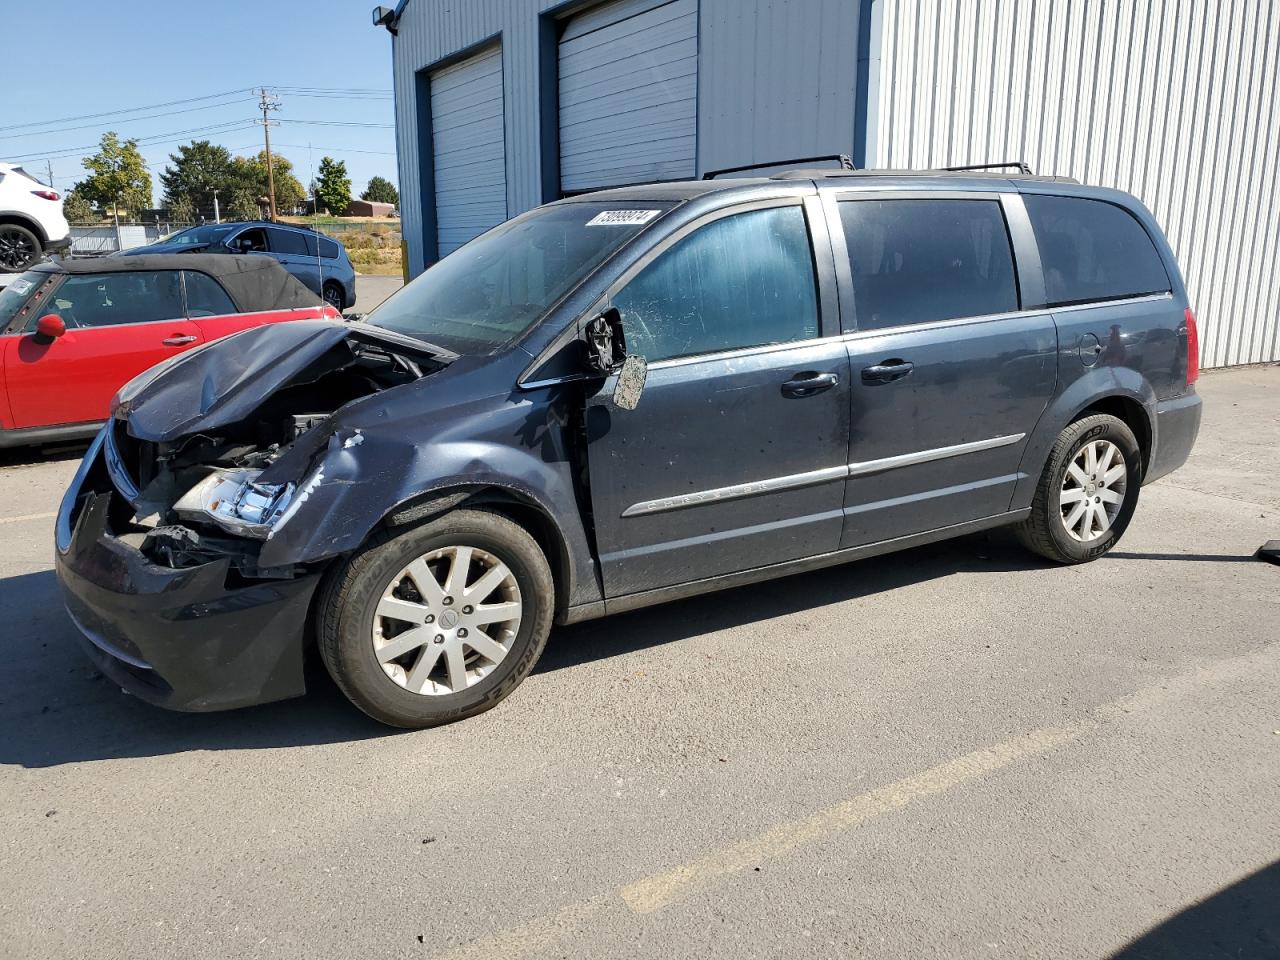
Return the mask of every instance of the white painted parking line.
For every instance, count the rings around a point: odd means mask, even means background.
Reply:
[[[44,513],[40,513],[14,516],[10,517],[0,517],[0,525],[6,524],[55,518],[58,514],[55,512],[48,512]]]

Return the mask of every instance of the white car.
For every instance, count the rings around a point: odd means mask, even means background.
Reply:
[[[22,272],[48,254],[66,251],[71,245],[70,231],[60,195],[25,172],[20,166],[0,162],[0,274]]]

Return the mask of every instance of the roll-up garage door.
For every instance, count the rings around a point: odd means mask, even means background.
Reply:
[[[507,219],[505,159],[503,79],[501,47],[495,48],[430,74],[431,118],[438,247],[438,256],[443,257],[477,235]]]
[[[698,0],[620,0],[582,13],[567,22],[559,43],[559,125],[561,190],[568,193],[636,182],[693,177],[695,173]]]

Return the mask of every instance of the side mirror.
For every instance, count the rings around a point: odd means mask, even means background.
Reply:
[[[42,342],[50,342],[64,335],[66,331],[65,323],[57,314],[49,314],[38,319],[34,335]]]
[[[625,337],[617,309],[611,308],[587,323],[584,329],[584,340],[587,367],[594,375],[605,377],[617,373],[612,400],[620,409],[633,410],[637,407],[647,378],[647,362],[642,356],[626,354]]]
[[[620,316],[615,308],[609,309],[586,323],[583,337],[586,349],[586,364],[589,370],[597,375],[606,377],[619,369],[626,356],[625,341]]]

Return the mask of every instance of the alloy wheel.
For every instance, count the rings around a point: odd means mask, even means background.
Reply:
[[[35,248],[30,238],[24,233],[13,230],[6,230],[0,227],[0,268],[12,271],[22,270],[35,258]]]
[[[509,653],[517,635],[524,610],[519,587],[511,568],[498,557],[478,548],[462,545],[436,549],[412,561],[391,579],[378,602],[372,624],[372,640],[375,656],[389,679],[413,693],[438,696],[459,693],[488,677]]]
[[[1112,527],[1124,503],[1127,483],[1127,471],[1123,455],[1118,447],[1109,440],[1094,440],[1083,445],[1069,463],[1061,485],[1060,502],[1062,523],[1070,536],[1080,542],[1089,543],[1102,538]]]

